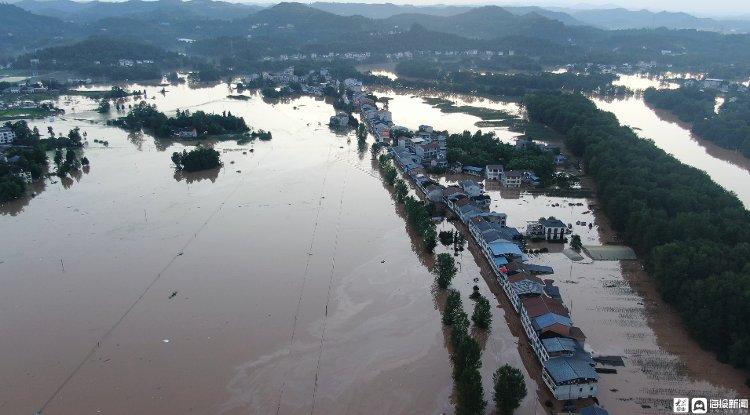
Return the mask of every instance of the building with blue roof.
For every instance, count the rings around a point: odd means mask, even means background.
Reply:
[[[569,356],[573,355],[580,347],[576,341],[572,339],[564,338],[555,337],[551,338],[546,338],[541,340],[543,346],[549,355],[550,357]]]
[[[507,241],[497,241],[489,244],[488,248],[493,257],[509,255],[519,257],[523,257],[524,255],[518,245],[513,242]]]
[[[560,240],[564,239],[566,229],[566,225],[561,221],[556,219],[546,220],[540,220],[539,223],[541,225],[543,234],[545,239],[550,240]]]
[[[543,368],[542,378],[558,400],[568,400],[595,397],[598,392],[598,382],[599,376],[594,369],[592,365],[593,362],[588,354],[584,352],[579,352],[572,356],[554,357],[542,362]]]
[[[532,326],[537,332],[542,331],[548,328],[557,324],[569,327],[573,326],[572,320],[568,317],[553,313],[549,313],[532,318]]]

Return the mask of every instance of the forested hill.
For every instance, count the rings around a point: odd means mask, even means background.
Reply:
[[[0,42],[0,57],[4,54],[12,54],[39,47],[62,43],[79,37],[82,31],[80,27],[51,17],[36,15],[14,5],[0,3]]]
[[[567,27],[560,21],[549,19],[536,13],[517,15],[497,6],[483,6],[457,15],[444,17],[421,14],[406,14],[396,15],[386,20],[390,23],[402,27],[407,27],[417,23],[431,30],[457,34],[468,38],[491,39],[513,35],[520,35],[566,42],[570,41],[574,42],[589,32],[577,27]]]

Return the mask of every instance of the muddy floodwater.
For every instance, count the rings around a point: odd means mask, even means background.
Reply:
[[[61,133],[78,126],[87,134],[90,169],[71,179],[50,179],[36,186],[37,196],[2,206],[2,234],[13,235],[14,244],[4,248],[0,259],[1,413],[70,414],[74,413],[135,414],[194,413],[212,414],[301,413],[339,414],[366,413],[437,414],[453,412],[451,367],[430,269],[431,261],[422,254],[374,167],[368,148],[359,148],[352,134],[331,132],[324,124],[335,111],[325,101],[306,98],[271,104],[254,95],[247,101],[227,99],[227,86],[193,90],[185,86],[170,87],[161,95],[158,88],[133,85],[131,89],[146,88],[149,101],[168,113],[178,109],[228,111],[244,117],[250,125],[272,131],[274,140],[240,145],[230,141],[216,144],[225,166],[221,169],[193,174],[175,174],[169,155],[190,144],[166,141],[102,125],[106,117],[94,112],[96,102],[78,97],[61,97],[60,104],[68,111],[64,117],[30,122],[45,133],[48,126]],[[492,372],[504,362],[523,368],[515,336],[509,330],[498,307],[493,330],[484,337],[483,377],[488,399]],[[473,257],[466,252],[456,285],[468,296],[477,274]],[[545,413],[536,393],[539,386],[527,376],[529,395],[522,405],[525,413]],[[441,114],[447,121],[462,116]],[[93,142],[107,139],[109,146]]]
[[[273,131],[273,140],[239,145],[232,141],[216,143],[225,167],[197,174],[175,174],[169,155],[191,145],[134,134],[102,124],[108,118],[95,112],[96,102],[79,97],[61,98],[66,116],[30,122],[44,133],[50,125],[57,133],[78,126],[87,133],[90,169],[66,180],[50,179],[36,186],[37,196],[1,206],[0,231],[14,237],[0,252],[0,413],[30,414],[43,408],[42,414],[300,414],[428,414],[453,413],[453,387],[447,337],[440,320],[441,294],[433,287],[432,260],[424,254],[381,178],[367,148],[359,147],[352,133],[330,131],[325,124],[334,111],[328,103],[307,97],[272,104],[248,93],[249,101],[229,99],[226,85],[192,90],[186,86],[153,87],[129,86],[147,90],[148,101],[169,113],[177,109],[227,111],[243,116],[250,126]],[[577,325],[587,334],[587,346],[594,354],[623,355],[626,366],[601,377],[599,400],[614,414],[663,414],[674,396],[748,397],[742,373],[719,363],[687,337],[674,313],[662,304],[635,262],[573,262],[561,253],[562,245],[549,245],[551,253],[532,256],[531,262],[554,267],[556,281]],[[476,333],[483,350],[481,370],[486,398],[491,403],[491,373],[505,362],[522,369],[529,393],[516,414],[545,414],[545,391],[512,326],[516,318],[487,276],[484,262],[467,249],[456,258],[461,269],[453,284],[462,292],[465,310],[471,312],[470,292],[475,283],[494,306],[490,333]],[[575,228],[586,244],[599,245],[610,237],[590,198],[552,197],[499,188],[487,183],[494,210],[507,212],[509,225],[525,229],[526,221],[554,215]],[[423,123],[452,131],[475,130],[476,116],[440,113],[416,95],[387,91],[395,124],[414,128]],[[513,109],[513,105],[457,97],[458,104]],[[498,127],[497,135],[510,140],[515,134]],[[446,221],[438,229],[454,229]],[[448,176],[446,183],[465,178]]]

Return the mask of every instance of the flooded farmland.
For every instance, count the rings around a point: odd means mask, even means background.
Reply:
[[[377,413],[436,414],[453,412],[451,368],[430,266],[366,151],[346,134],[336,134],[323,125],[334,112],[330,104],[307,97],[273,105],[254,95],[247,101],[230,100],[225,85],[197,90],[172,85],[164,95],[146,86],[148,98],[165,112],[181,109],[231,112],[244,117],[250,126],[273,131],[273,141],[238,145],[234,142],[216,143],[225,167],[209,173],[177,175],[168,156],[186,146],[104,126],[93,101],[71,97],[62,120],[32,122],[43,132],[50,126],[61,132],[79,125],[88,135],[91,170],[67,181],[50,180],[39,188],[37,197],[2,206],[1,229],[15,239],[0,256],[0,335],[2,339],[0,412],[57,414],[86,413],[132,414],[193,413],[237,414],[258,413]],[[587,346],[596,354],[622,355],[627,365],[617,373],[602,375],[599,399],[614,414],[662,414],[673,396],[747,397],[743,374],[719,363],[694,345],[633,262],[572,262],[560,252],[562,245],[550,245],[551,253],[532,256],[531,262],[556,268],[555,279],[577,325],[588,335]],[[601,244],[609,237],[603,219],[586,207],[596,200],[545,196],[488,187],[494,209],[508,213],[509,225],[523,229],[527,220],[554,215],[568,224],[583,220],[596,226],[573,225],[586,244]],[[523,369],[529,393],[517,414],[545,414],[543,384],[535,382],[511,321],[516,318],[508,308],[493,308],[493,329],[481,339],[485,398],[490,400],[491,373],[504,362]],[[389,91],[395,123],[411,127],[426,123],[450,131],[475,130],[476,116],[442,113],[416,96]],[[464,294],[464,306],[474,283],[489,299],[497,289],[481,281],[483,261],[465,251],[457,259],[461,269],[453,284]],[[96,138],[109,141],[109,147],[91,141]]]

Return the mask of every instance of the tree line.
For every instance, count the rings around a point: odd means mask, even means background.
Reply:
[[[226,112],[219,114],[209,114],[202,111],[191,113],[187,110],[182,111],[177,110],[175,117],[170,117],[157,110],[156,106],[141,101],[131,109],[126,116],[112,122],[112,124],[131,130],[147,129],[160,138],[166,138],[174,135],[177,131],[186,129],[190,130],[195,129],[198,137],[248,132],[249,128],[242,117],[238,117]]]
[[[16,199],[25,194],[27,187],[27,182],[18,174],[22,172],[28,172],[34,180],[44,177],[48,164],[47,150],[55,149],[54,161],[57,167],[56,174],[61,177],[90,163],[86,157],[79,158],[83,144],[81,132],[77,127],[69,131],[67,135],[60,134],[56,136],[52,127],[48,127],[49,138],[44,138],[35,126],[32,130],[25,121],[6,122],[3,126],[11,129],[16,134],[15,145],[5,152],[6,160],[0,158],[0,203]]]
[[[715,184],[706,173],[683,164],[647,140],[641,139],[629,128],[621,126],[613,114],[599,110],[591,101],[579,94],[557,94],[526,96],[524,104],[531,120],[543,123],[566,136],[566,144],[573,154],[583,159],[584,170],[597,182],[597,193],[602,209],[613,227],[645,260],[647,271],[655,279],[664,299],[675,306],[684,320],[691,335],[704,347],[716,352],[719,360],[741,368],[750,367],[750,311],[750,234],[746,231],[750,226],[750,214],[734,194]]]
[[[692,123],[691,132],[724,148],[737,151],[750,159],[750,96],[746,93],[731,93],[727,95],[724,102],[719,108],[718,113],[714,111],[715,104],[718,91],[708,89],[704,90],[697,87],[683,87],[673,90],[657,90],[651,87],[644,92],[644,99],[650,104],[658,108],[666,110],[676,115],[683,121]]]

